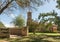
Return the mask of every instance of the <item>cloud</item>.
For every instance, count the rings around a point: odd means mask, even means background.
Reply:
[[[11,17],[14,18],[15,18],[15,15],[14,14],[10,14]]]
[[[10,24],[6,24],[4,25],[8,28],[9,27],[16,27],[14,25]]]

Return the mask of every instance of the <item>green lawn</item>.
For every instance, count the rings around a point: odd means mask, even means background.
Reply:
[[[29,33],[29,36],[28,37],[24,37],[15,39],[11,39],[7,41],[14,42],[60,42],[60,37],[58,39],[57,36],[60,36],[60,34],[60,33],[37,33],[34,35],[33,33]],[[57,37],[52,37],[54,36],[55,36]],[[49,37],[50,35],[51,37]]]
[[[47,35],[56,36],[60,36],[60,33],[36,33],[36,35]],[[29,33],[29,35],[33,34],[34,33]]]
[[[29,33],[29,35],[27,36],[22,37],[18,38],[11,38],[7,39],[7,41],[12,42],[60,42],[60,37],[60,33],[37,33],[34,35],[33,33]],[[57,37],[58,35],[59,37]],[[51,37],[50,38],[50,36],[51,36]],[[53,37],[54,36],[56,37]],[[1,40],[2,40],[2,39],[1,38]]]

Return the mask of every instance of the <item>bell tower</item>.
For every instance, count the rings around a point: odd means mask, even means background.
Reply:
[[[32,20],[32,14],[33,13],[29,12],[27,14],[27,26],[29,26]]]

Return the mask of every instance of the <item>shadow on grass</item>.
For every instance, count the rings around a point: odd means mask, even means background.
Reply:
[[[51,41],[45,40],[42,39],[44,38],[48,38],[44,35],[31,35],[27,37],[18,38],[12,39],[7,40],[10,42],[49,42]]]

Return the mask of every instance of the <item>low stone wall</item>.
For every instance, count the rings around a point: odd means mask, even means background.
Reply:
[[[23,36],[27,36],[27,27],[22,27],[24,28],[11,28],[9,29],[10,35],[16,35]]]
[[[0,28],[0,38],[9,38],[10,36],[9,32],[9,28]]]
[[[24,28],[0,28],[0,38],[9,38],[11,34],[12,35],[23,36],[27,36],[28,30],[27,32],[27,27],[22,27]]]

